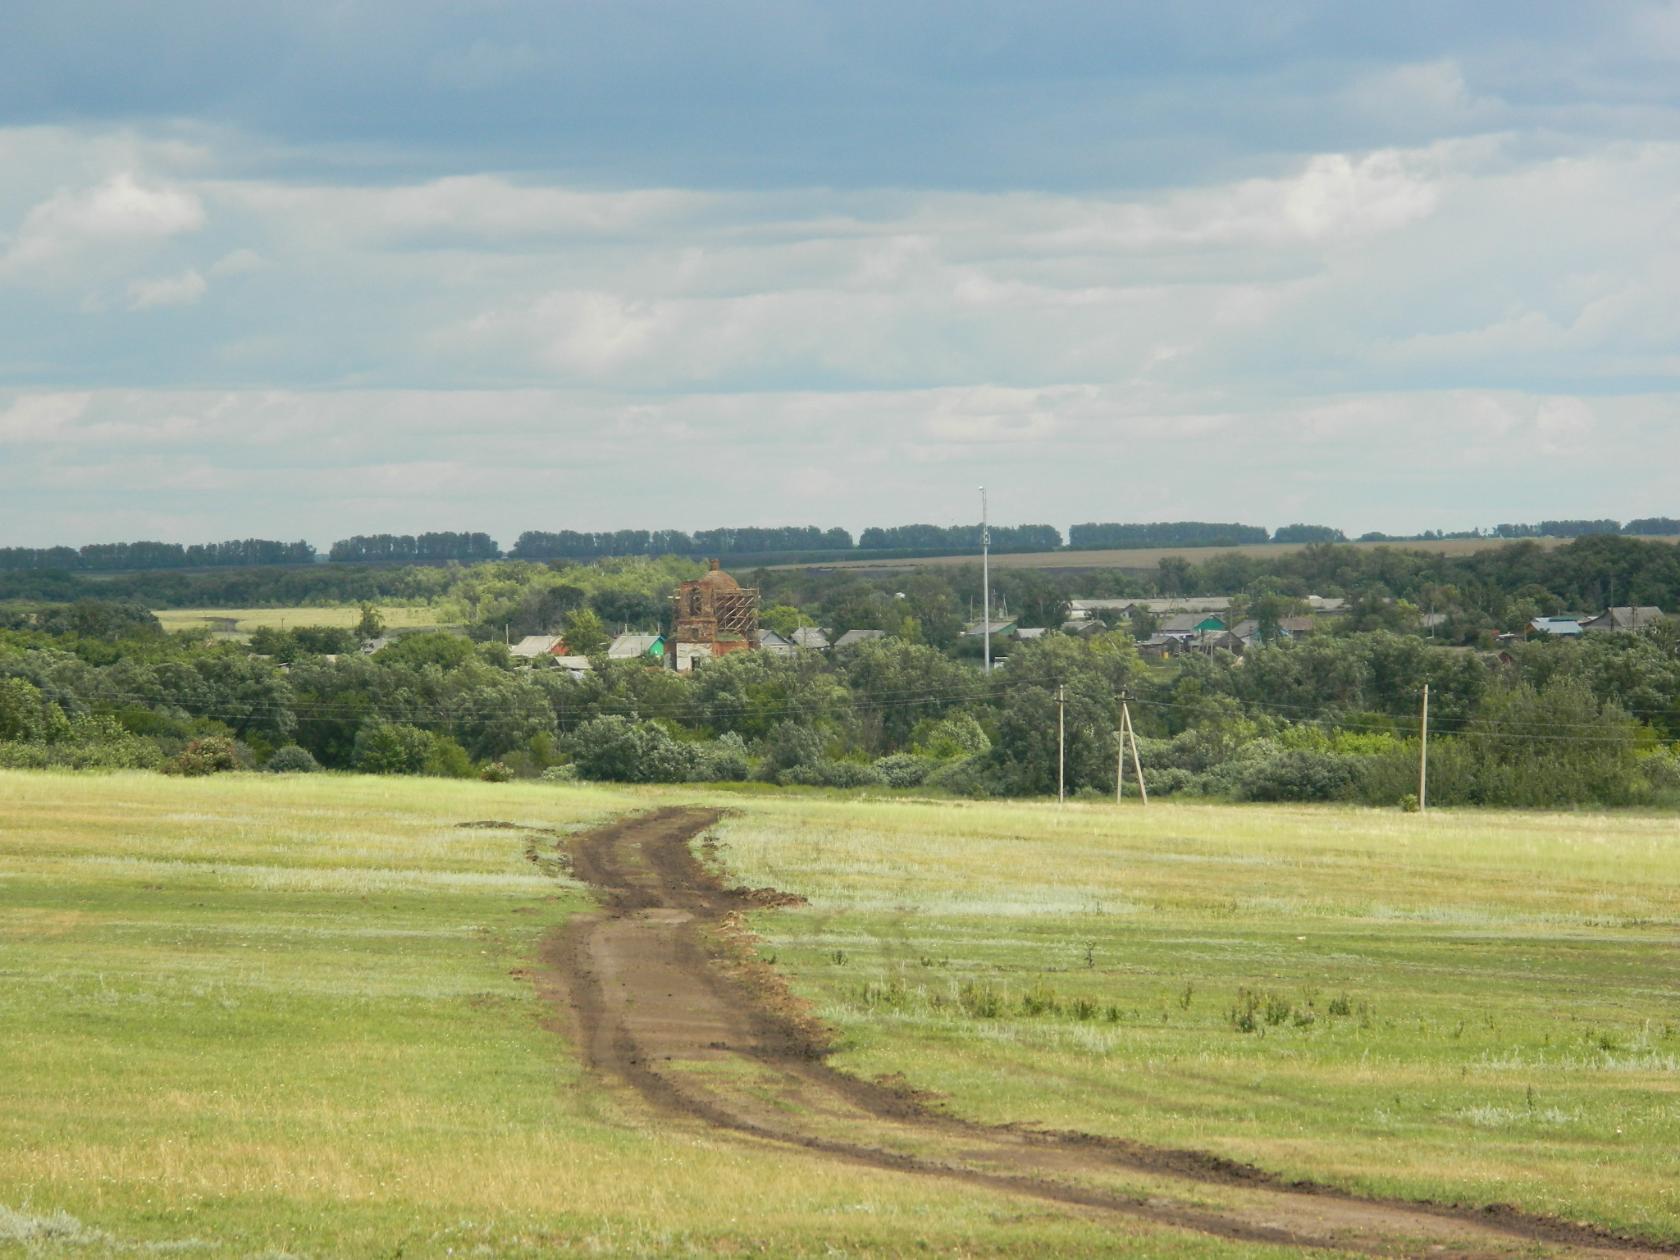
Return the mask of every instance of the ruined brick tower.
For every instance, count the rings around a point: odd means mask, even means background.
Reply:
[[[680,654],[685,647],[688,655],[717,656],[733,651],[754,649],[757,645],[759,591],[754,588],[743,588],[712,559],[708,572],[698,579],[682,583],[675,594],[675,638]]]

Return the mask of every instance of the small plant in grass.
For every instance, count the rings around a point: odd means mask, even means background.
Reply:
[[[848,960],[848,956],[843,949],[837,948],[831,951],[830,957],[831,961],[837,966],[843,966],[847,964]]]
[[[1004,1008],[1004,997],[988,982],[965,981],[958,990],[958,1003],[965,1014],[972,1018],[994,1019],[1002,1016]]]
[[[1055,1013],[1059,1008],[1059,1001],[1054,993],[1041,986],[1021,995],[1020,1004],[1022,1014],[1029,1017],[1035,1017]]]
[[[1289,1019],[1293,1012],[1292,1004],[1287,998],[1273,994],[1268,994],[1265,999],[1264,1016],[1267,1024],[1273,1026],[1279,1025]]]
[[[1178,999],[1181,1009],[1187,1011],[1190,1007],[1194,991],[1192,984],[1187,982]]]
[[[1346,994],[1342,993],[1331,999],[1327,1008],[1329,1015],[1346,1017],[1352,1013],[1352,1007],[1350,999]]]
[[[1097,1017],[1099,1008],[1095,1000],[1083,997],[1079,997],[1072,1000],[1068,1007],[1069,1013],[1076,1019],[1082,1021],[1090,1021]]]
[[[904,1009],[910,1002],[910,993],[900,977],[894,976],[883,983],[867,982],[862,986],[860,994],[863,1006],[870,1009],[878,1009],[883,1008],[897,1010]]]
[[[1256,993],[1245,988],[1239,988],[1235,1004],[1227,1012],[1227,1020],[1235,1031],[1243,1033],[1254,1033],[1260,1026],[1261,999]]]
[[[488,764],[480,772],[481,781],[492,783],[504,783],[512,781],[515,775],[511,767],[499,760]]]
[[[1400,798],[1400,807],[1403,812],[1412,813],[1420,812],[1420,801],[1415,793],[1407,793]]]

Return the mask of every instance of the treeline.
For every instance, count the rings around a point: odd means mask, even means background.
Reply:
[[[679,530],[557,531],[525,531],[507,556],[514,559],[591,559],[620,556],[717,555],[853,550],[854,544],[851,534],[843,528],[822,529],[815,526],[790,526],[770,528],[724,528],[687,532]]]
[[[501,555],[499,544],[487,534],[480,532],[457,532],[444,531],[409,535],[380,534],[360,535],[333,543],[328,558],[334,562],[409,562],[428,563],[452,560],[466,562],[498,559]]]
[[[860,550],[926,551],[978,551],[981,544],[980,525],[938,526],[924,523],[899,526],[866,528],[860,535],[858,545]],[[994,551],[1045,551],[1061,549],[1063,543],[1061,533],[1053,526],[1041,524],[1014,526],[989,526],[990,549]]]
[[[1235,523],[1183,522],[1130,523],[1084,523],[1071,526],[1067,545],[1072,549],[1130,549],[1135,548],[1225,546],[1264,543],[1271,540],[1266,528]],[[1293,526],[1296,530],[1313,527]]]
[[[1592,803],[1670,805],[1680,798],[1680,639],[1668,629],[1515,645],[1503,655],[1451,651],[1415,637],[1374,630],[1256,647],[1239,662],[1219,654],[1148,664],[1121,631],[1086,638],[1055,634],[1011,648],[1008,668],[991,675],[908,637],[888,637],[827,654],[734,653],[686,675],[636,662],[599,661],[589,675],[519,666],[502,644],[439,633],[409,635],[369,657],[353,650],[346,632],[305,628],[265,632],[247,647],[163,634],[144,608],[87,605],[0,614],[0,767],[159,767],[187,774],[238,768],[657,781],[756,779],[776,784],[906,788],[969,796],[1054,795],[1061,766],[1074,795],[1113,799],[1118,695],[1129,694],[1152,794],[1247,800],[1350,800],[1394,808],[1416,789],[1418,696],[1427,682],[1431,697],[1431,800],[1436,803],[1562,807]],[[533,565],[531,579],[559,576]]]
[[[315,561],[316,549],[304,540],[290,543],[260,539],[240,539],[190,545],[149,541],[90,544],[78,549],[60,546],[44,548],[0,547],[0,571],[41,570],[111,572],[211,567],[232,567],[307,564]]]

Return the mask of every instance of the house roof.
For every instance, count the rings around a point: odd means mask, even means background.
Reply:
[[[593,667],[588,657],[580,655],[556,655],[551,658],[554,666],[576,674],[590,671]]]
[[[1017,623],[1013,620],[1001,620],[993,619],[990,624],[990,633],[995,636],[1009,634],[1015,630]],[[966,626],[963,632],[964,636],[978,637],[984,635],[987,630],[987,623],[983,620],[977,620]]]
[[[834,643],[834,647],[847,647],[859,643],[879,639],[886,637],[886,631],[875,629],[852,629],[844,633]]]
[[[1215,613],[1227,611],[1231,603],[1230,598],[1225,596],[1192,597],[1176,596],[1155,598],[1118,598],[1071,599],[1068,604],[1072,611],[1089,615],[1100,612],[1111,613],[1128,613],[1135,608],[1158,614],[1177,612],[1190,612]]]
[[[1633,630],[1664,620],[1665,614],[1659,606],[1618,606],[1608,609],[1597,617],[1583,623],[1583,630]]]
[[[795,646],[792,641],[767,628],[760,628],[757,632],[757,642],[761,649],[791,648]]]
[[[626,633],[616,637],[607,650],[607,656],[611,659],[629,659],[644,655],[663,655],[663,635],[634,634]]]
[[[1582,632],[1582,627],[1578,619],[1561,617],[1536,617],[1530,621],[1530,629],[1536,632],[1557,636],[1579,636]]]
[[[1172,615],[1164,619],[1158,627],[1161,634],[1183,634],[1194,633],[1205,630],[1220,631],[1226,629],[1218,618],[1206,613],[1186,612]]]
[[[1051,632],[1051,628],[1045,627],[1018,627],[1014,632],[1014,636],[1019,640],[1027,641],[1039,639]]]
[[[529,659],[548,654],[562,642],[561,636],[547,635],[527,635],[515,644],[511,645],[508,650],[511,656]]]
[[[831,644],[827,634],[819,627],[800,627],[793,632],[791,639],[795,646],[803,648],[820,650],[829,648]]]

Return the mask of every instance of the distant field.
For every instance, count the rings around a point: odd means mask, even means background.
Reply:
[[[1154,569],[1163,558],[1181,557],[1196,563],[1221,554],[1239,554],[1261,560],[1302,551],[1307,544],[1265,543],[1223,547],[1179,547],[993,554],[989,562],[995,568],[1074,570],[1081,569]],[[1484,538],[1409,542],[1359,542],[1342,544],[1362,551],[1381,547],[1447,555],[1461,555],[1510,546],[1518,542],[1533,542],[1548,550],[1567,544],[1571,539],[1549,538],[1518,540]],[[823,568],[873,570],[877,571],[979,564],[978,554],[884,560],[832,561],[770,567],[777,568]],[[1680,544],[1680,536],[1663,536],[1644,540]]]
[[[209,630],[246,637],[259,627],[286,628],[316,626],[352,628],[360,621],[361,611],[357,606],[325,607],[300,606],[277,608],[194,609],[155,609],[154,614],[167,632]],[[438,611],[432,608],[377,605],[379,613],[388,629],[422,628],[438,625]]]

